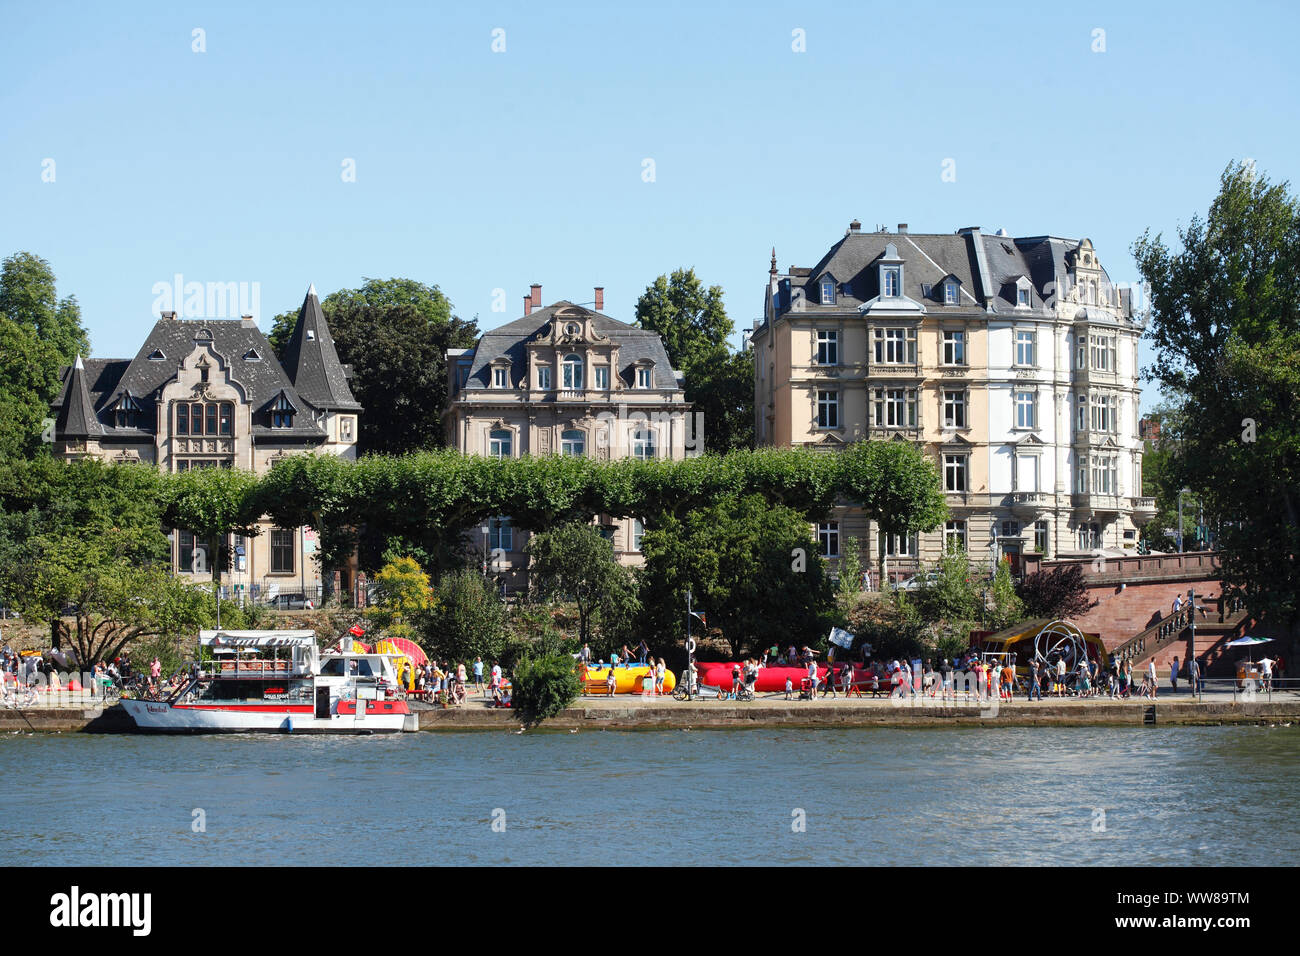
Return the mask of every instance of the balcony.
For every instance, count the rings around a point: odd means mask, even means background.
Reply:
[[[1157,511],[1155,497],[1135,497],[1131,499],[1132,517],[1135,522],[1146,522],[1155,518]]]
[[[585,389],[561,389],[556,392],[556,402],[582,402],[587,400],[587,393]]]
[[[1027,492],[1013,492],[1008,497],[1008,502],[1013,511],[1019,514],[1030,515],[1036,514],[1051,508],[1053,504],[1053,495],[1041,492]]]
[[[1078,510],[1089,511],[1095,514],[1119,514],[1121,510],[1121,502],[1125,502],[1129,499],[1122,499],[1114,495],[1079,493],[1074,493],[1072,497],[1072,506]]]

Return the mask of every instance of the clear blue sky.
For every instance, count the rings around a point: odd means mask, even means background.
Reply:
[[[188,282],[260,282],[260,323],[298,304],[311,281],[322,294],[373,277],[408,276],[442,287],[459,313],[487,329],[516,317],[529,282],[542,282],[544,300],[590,301],[594,284],[607,287],[606,312],[630,322],[636,297],[658,274],[686,265],[722,288],[738,329],[760,314],[770,247],[782,265],[812,265],[853,219],[940,233],[971,224],[1021,235],[1090,236],[1115,281],[1135,280],[1129,245],[1148,226],[1167,235],[1208,204],[1229,161],[1250,156],[1273,180],[1295,179],[1300,146],[1296,5],[1288,3],[853,3],[448,4],[410,3],[15,4],[6,0],[0,19],[0,255],[28,249],[51,261],[62,293],[78,295],[96,356],[133,356],[153,319],[154,285],[181,273]],[[342,182],[343,160],[356,160],[356,182]],[[194,28],[205,30],[206,53],[192,52]],[[943,160],[955,160],[956,182],[941,181]],[[491,51],[495,28],[505,29],[505,53]],[[795,29],[806,31],[806,53],[791,50]],[[504,288],[506,312],[492,311],[496,288]],[[55,182],[42,182],[45,159],[54,159]],[[643,181],[643,160],[655,162],[655,182]],[[1093,52],[1097,27],[1105,31],[1105,52]]]

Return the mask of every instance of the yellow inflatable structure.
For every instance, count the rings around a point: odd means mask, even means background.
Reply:
[[[653,667],[648,664],[634,664],[614,666],[615,678],[615,693],[642,693],[644,677],[649,673],[653,682]],[[605,667],[588,667],[585,672],[586,680],[592,685],[606,686],[610,669],[607,664]],[[663,692],[670,695],[676,685],[675,676],[671,670],[665,670]]]

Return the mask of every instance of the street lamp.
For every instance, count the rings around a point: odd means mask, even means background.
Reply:
[[[1183,507],[1182,503],[1183,495],[1192,493],[1190,488],[1181,488],[1178,493],[1178,516],[1177,539],[1177,549],[1179,553],[1183,553],[1184,548],[1183,515]]]
[[[486,521],[481,529],[482,533],[483,547],[483,572],[485,579],[488,577],[489,564],[488,557],[489,531],[489,527]]]

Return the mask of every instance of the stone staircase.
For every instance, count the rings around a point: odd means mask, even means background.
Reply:
[[[1111,651],[1111,658],[1138,666],[1180,641],[1187,645],[1193,633],[1193,608],[1185,607],[1175,614],[1171,614],[1130,638]],[[1226,607],[1220,600],[1217,618],[1199,620],[1194,630],[1199,633],[1198,645],[1203,644],[1206,634],[1214,634],[1216,645],[1223,637],[1233,635],[1247,617],[1246,610],[1235,601]],[[1193,654],[1205,653],[1200,646],[1190,649]],[[1211,667],[1219,655],[1215,654],[1209,663]]]

